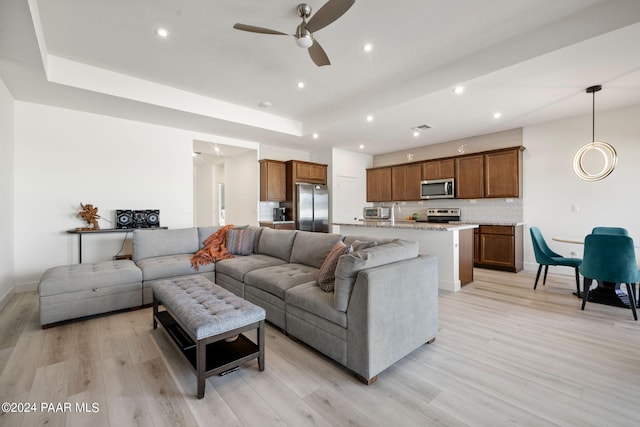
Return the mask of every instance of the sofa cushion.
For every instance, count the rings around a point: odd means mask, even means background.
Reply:
[[[41,297],[46,296],[84,291],[99,288],[117,287],[125,284],[138,283],[142,282],[142,272],[132,261],[126,260],[106,261],[94,263],[77,264],[58,266],[47,269],[42,276],[38,285],[38,293]]]
[[[223,260],[216,262],[216,274],[224,274],[240,282],[244,282],[244,278],[247,273],[255,270],[278,265],[285,264],[285,262],[278,258],[260,254],[256,254],[249,256],[242,256]]]
[[[308,265],[316,268],[320,268],[332,248],[337,242],[342,240],[342,236],[337,234],[320,233],[304,231],[298,231],[295,237],[291,254],[291,263],[296,263]]]
[[[236,228],[228,230],[226,238],[226,243],[227,249],[231,254],[244,256],[252,254],[254,246],[255,231],[247,229],[234,229]]]
[[[335,270],[340,256],[348,252],[349,248],[341,241],[339,241],[334,244],[326,258],[320,267],[318,273],[316,280],[321,289],[326,292],[332,292],[334,288],[335,276]]]
[[[149,230],[134,230],[133,235],[133,260],[136,261],[148,258],[179,254],[194,254],[200,247],[200,243],[198,240],[198,229],[194,228]]]
[[[199,270],[193,269],[191,262],[192,254],[176,254],[178,255],[161,256],[150,258],[146,258],[136,262],[142,271],[143,280],[146,281],[185,275],[209,272],[215,271],[216,266],[215,263],[199,266]]]
[[[288,263],[290,259],[293,243],[297,232],[294,230],[277,230],[266,228],[264,228],[260,236],[258,247],[258,253],[275,257],[280,259]]]
[[[334,299],[333,294],[325,292],[313,283],[306,283],[289,289],[285,294],[285,301],[287,305],[292,305],[345,328],[347,327],[347,314],[334,308]]]
[[[409,241],[397,239],[391,242],[358,251],[341,256],[338,262],[335,273],[334,304],[335,308],[340,311],[346,312],[353,287],[355,283],[358,272],[367,269],[407,259],[418,257],[418,243],[415,241]]]
[[[367,241],[355,240],[349,247],[351,252],[354,252],[365,249],[375,246],[377,246],[377,241]]]
[[[284,301],[285,291],[302,283],[315,282],[318,270],[319,269],[301,264],[283,264],[281,265],[255,270],[246,274],[244,280],[245,286],[249,286],[257,288],[276,296]]]
[[[203,242],[210,236],[221,228],[221,226],[207,226],[203,227],[199,227],[197,228],[198,232],[198,239],[199,245],[198,249],[200,249],[204,247],[204,243]]]

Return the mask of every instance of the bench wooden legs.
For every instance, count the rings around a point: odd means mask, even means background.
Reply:
[[[197,367],[196,371],[197,381],[197,398],[201,400],[204,396],[205,391],[206,371],[206,345],[204,340],[197,340],[196,357],[196,361]]]
[[[258,361],[259,371],[265,371],[265,353],[264,349],[265,341],[265,324],[264,320],[259,322],[257,333],[257,337],[259,353]]]

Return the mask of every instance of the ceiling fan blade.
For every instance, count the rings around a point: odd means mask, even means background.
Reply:
[[[342,16],[355,2],[355,0],[330,0],[322,6],[311,18],[307,23],[306,28],[313,33],[327,26]]]
[[[324,50],[315,39],[312,46],[308,48],[309,54],[314,63],[318,66],[323,66],[331,64],[327,55]]]
[[[244,24],[237,23],[232,27],[239,30],[251,32],[264,34],[283,35],[289,35],[289,34],[269,29],[255,26],[248,25]]]

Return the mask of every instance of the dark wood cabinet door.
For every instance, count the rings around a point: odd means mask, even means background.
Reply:
[[[442,160],[430,161],[422,163],[422,179],[427,180],[453,178],[455,177],[455,163],[454,159],[446,159]]]
[[[306,163],[295,162],[295,175],[297,180],[307,182],[319,184],[326,184],[326,176],[327,166],[322,164]]]
[[[488,264],[499,267],[512,268],[515,262],[514,255],[514,235],[481,234],[480,238],[481,252],[481,257],[480,262],[483,264]]]
[[[420,184],[422,173],[422,167],[420,163],[411,165],[395,166],[391,168],[391,197],[393,201],[415,201],[420,200]]]
[[[466,156],[455,159],[455,175],[456,197],[462,199],[474,199],[484,197],[484,155],[473,155],[471,156]]]
[[[484,171],[485,175],[485,197],[489,198],[520,197],[519,184],[519,150],[510,150],[510,151],[491,153],[485,155]]]
[[[283,202],[286,198],[286,166],[284,162],[272,160],[260,160],[260,201],[266,201]]]
[[[367,170],[367,202],[379,202],[390,201],[392,200],[391,177],[391,167],[384,167],[386,168],[370,169]]]

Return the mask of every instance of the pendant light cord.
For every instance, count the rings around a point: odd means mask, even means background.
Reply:
[[[595,92],[596,91],[592,92],[592,143],[596,142],[595,141]]]

